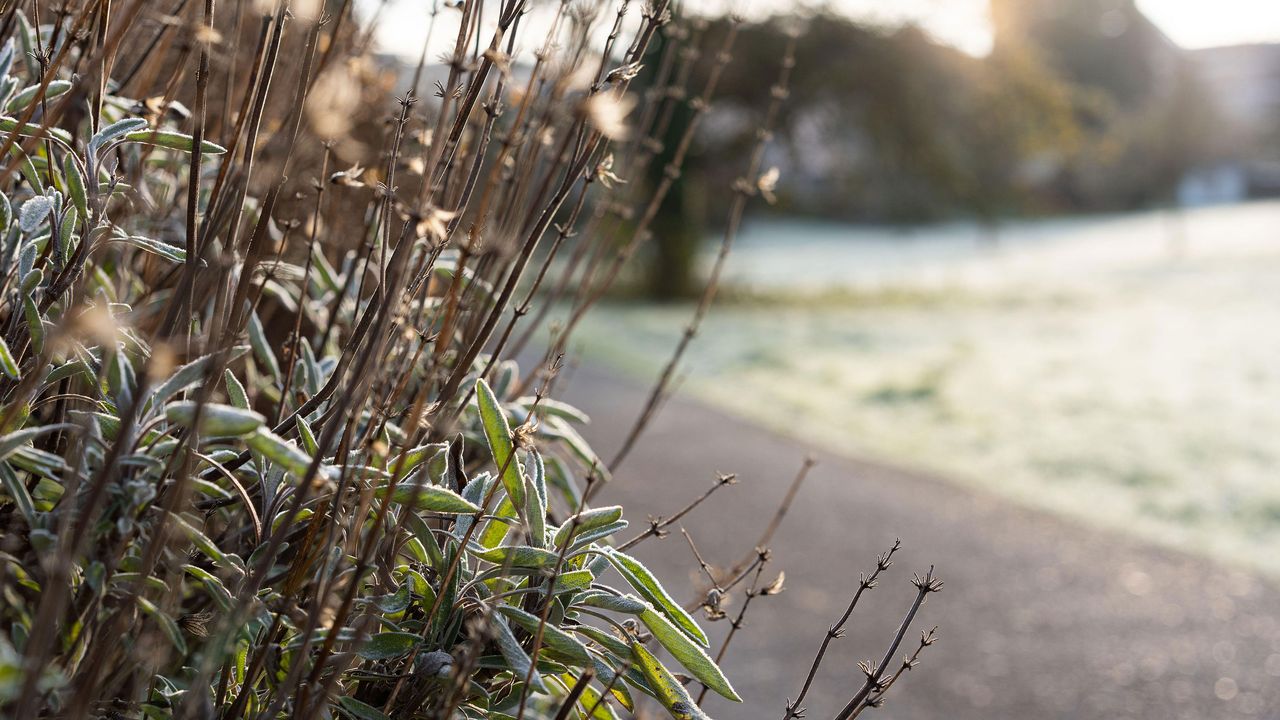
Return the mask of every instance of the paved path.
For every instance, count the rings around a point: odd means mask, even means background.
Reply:
[[[780,719],[787,696],[794,696],[826,627],[841,613],[858,577],[897,536],[905,542],[898,561],[856,612],[849,637],[835,642],[807,703],[809,720],[829,720],[861,678],[855,662],[879,654],[913,594],[910,576],[934,563],[947,586],[921,609],[920,625],[940,625],[940,640],[895,690],[885,708],[866,717],[974,720],[1280,718],[1280,589],[1251,575],[1013,505],[1005,500],[892,468],[833,456],[679,397],[670,402],[601,499],[624,503],[635,526],[649,514],[668,514],[708,487],[716,471],[737,472],[742,481],[684,519],[708,561],[730,563],[752,545],[807,452],[820,460],[773,545],[776,568],[786,570],[786,593],[757,600],[724,666],[747,705],[711,700],[706,709],[719,720]],[[586,436],[606,458],[617,447],[641,403],[647,388],[590,368],[579,368],[563,389],[564,398],[593,415]],[[682,538],[678,534],[639,545],[635,551],[676,588],[697,569]],[[718,638],[729,628],[722,622],[710,625]]]

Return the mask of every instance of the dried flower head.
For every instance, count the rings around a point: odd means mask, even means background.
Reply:
[[[596,177],[604,187],[611,188],[619,184],[625,184],[627,181],[621,178],[613,172],[614,162],[614,155],[611,153],[598,163],[596,167]]]
[[[591,94],[582,104],[582,111],[586,121],[607,138],[614,140],[622,140],[628,138],[630,129],[627,124],[627,118],[637,101],[630,95],[622,95],[612,92]]]
[[[331,174],[328,181],[333,184],[349,187],[365,187],[365,183],[360,178],[365,172],[365,168],[358,164],[354,164],[346,170],[336,172]]]
[[[306,103],[307,118],[316,135],[326,138],[340,138],[350,133],[362,96],[361,86],[357,74],[360,68],[351,64],[340,64],[321,74],[315,82]]]
[[[785,572],[779,572],[778,576],[768,585],[763,588],[759,591],[759,595],[775,595],[779,594],[784,590]]]
[[[780,174],[779,170],[776,166],[769,168],[766,172],[761,175],[757,181],[757,187],[761,195],[768,204],[775,204],[777,200],[775,191]]]

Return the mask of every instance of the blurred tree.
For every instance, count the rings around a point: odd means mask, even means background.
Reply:
[[[694,293],[694,272],[700,240],[706,232],[705,210],[699,199],[702,195],[699,179],[701,172],[696,158],[686,157],[679,176],[673,182],[650,226],[651,238],[646,245],[647,262],[644,290],[650,300],[665,301],[687,298]],[[695,112],[687,102],[674,101],[663,137],[656,138],[661,144],[661,150],[649,165],[645,183],[651,188],[660,184],[681,139],[688,131]],[[654,66],[644,67],[632,86],[641,93],[652,93],[656,82]],[[662,35],[657,41],[656,54],[660,55],[672,39]],[[703,52],[702,60],[710,62],[710,53]],[[696,92],[686,89],[691,97]]]
[[[649,244],[652,253],[647,280],[647,289],[650,299],[663,301],[687,298],[694,293],[694,273],[700,240],[706,232],[705,211],[699,199],[700,185],[696,180],[700,173],[697,161],[686,163],[680,178],[676,180],[662,203],[661,208],[651,227],[653,237]],[[650,166],[649,182],[656,185],[660,180],[680,138],[687,130],[693,113],[687,104],[682,103],[673,112],[670,127],[661,152]]]
[[[1185,174],[1222,155],[1213,108],[1187,56],[1146,19],[1131,0],[990,0],[995,42],[988,57],[974,57],[934,41],[919,28],[875,29],[826,11],[804,18],[782,17],[743,26],[715,102],[699,131],[694,151],[685,166],[686,180],[671,194],[653,244],[649,291],[664,296],[684,294],[702,226],[701,201],[723,203],[724,192],[691,193],[691,188],[726,188],[734,181],[759,121],[755,109],[767,105],[767,69],[776,66],[787,32],[799,31],[796,76],[777,131],[778,142],[766,164],[780,166],[782,180],[773,212],[877,222],[917,222],[972,216],[994,227],[1002,217],[1039,213],[1126,209],[1168,204]],[[709,23],[702,47],[718,47],[728,24],[718,19]],[[690,84],[699,88],[711,65],[703,59]],[[707,218],[723,217],[723,205],[705,208]]]

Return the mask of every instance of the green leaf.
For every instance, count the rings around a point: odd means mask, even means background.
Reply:
[[[170,512],[169,518],[192,542],[199,550],[207,556],[217,565],[225,569],[231,569],[239,574],[240,569],[232,563],[230,557],[219,548],[210,538],[180,515]]]
[[[546,547],[546,518],[548,509],[545,476],[545,468],[540,454],[536,450],[531,453],[533,460],[532,464],[531,492],[527,493],[527,504],[525,510],[525,516],[528,522],[530,541],[537,547]]]
[[[509,497],[503,497],[497,509],[492,513],[493,517],[489,518],[485,527],[478,540],[479,544],[483,547],[488,548],[499,545],[510,531],[511,524],[506,521],[517,516],[514,506]]]
[[[4,374],[13,379],[19,379],[19,369],[15,360],[7,344],[1,336],[0,339],[0,369]]]
[[[186,644],[176,623],[171,617],[164,613],[152,602],[137,594],[136,601],[142,610],[156,620],[160,626],[162,631],[180,655],[185,655],[187,651]]]
[[[62,263],[66,263],[70,258],[76,235],[76,231],[79,218],[79,211],[74,205],[66,209],[60,221],[60,231],[57,246],[58,256]]]
[[[545,418],[545,422],[541,428],[542,434],[548,437],[559,438],[578,459],[584,468],[588,468],[603,481],[607,482],[610,478],[610,473],[606,465],[585,440],[568,422],[557,416],[550,416]]]
[[[215,357],[212,353],[201,357],[182,366],[163,383],[154,390],[151,399],[152,406],[157,407],[163,404],[178,393],[203,381],[206,373]],[[227,359],[228,363],[244,354],[247,349],[243,346],[235,346]]]
[[[40,195],[46,192],[44,182],[31,157],[23,152],[19,144],[15,142],[10,151],[10,156],[18,161],[21,166],[21,174],[29,183],[33,191]],[[7,124],[4,118],[0,118],[0,130],[4,129],[9,125],[17,122],[10,120]]]
[[[600,682],[606,686],[612,688],[610,692],[628,712],[634,712],[634,701],[627,687],[626,683],[622,682],[616,669],[599,657],[593,656],[593,664]],[[630,659],[630,647],[622,643],[620,658]],[[640,673],[633,668],[628,668],[628,672],[633,673],[633,677],[644,683],[645,688],[647,691],[647,684]]]
[[[309,423],[299,414],[295,419],[295,426],[297,430],[304,449],[310,455],[315,456],[319,451],[319,446],[313,431]]]
[[[265,417],[254,411],[237,408],[232,406],[212,403],[206,403],[200,413],[200,433],[215,437],[233,437],[245,435],[256,430],[265,423]],[[165,415],[171,421],[189,428],[195,420],[197,403],[189,401],[183,401],[168,405],[165,409]]]
[[[184,564],[182,568],[190,575],[201,581],[219,607],[225,612],[233,610],[235,603],[230,593],[220,579],[203,568],[188,564]]]
[[[584,687],[577,704],[581,710],[582,716],[588,717],[594,720],[618,720],[608,702],[605,701],[600,692],[588,684]],[[573,687],[578,682],[578,677],[566,673],[562,677],[568,687]]]
[[[8,76],[12,68],[13,61],[16,53],[14,40],[11,36],[0,49],[0,79]]]
[[[691,641],[688,636],[669,621],[665,615],[650,608],[640,614],[640,619],[649,629],[662,646],[701,682],[730,700],[741,702],[741,698],[734,690],[720,669],[701,647]]]
[[[621,519],[624,509],[620,506],[608,506],[584,511],[573,517],[567,518],[554,536],[554,545],[559,548],[570,536],[571,529],[573,538],[586,532],[598,529],[616,522]]]
[[[30,528],[34,527],[35,513],[35,508],[33,500],[26,487],[16,474],[8,463],[0,463],[0,485],[13,501]]]
[[[585,645],[549,621],[542,624],[544,645],[558,652],[584,667],[591,663],[591,658]],[[540,622],[540,618],[519,608],[507,605],[499,605],[498,610],[520,625],[524,630],[532,635],[536,635]]]
[[[48,433],[66,429],[78,429],[77,425],[70,423],[55,423],[46,425],[22,429],[0,436],[0,460],[7,458],[37,437]]]
[[[21,283],[20,291],[25,294],[31,294],[39,285],[43,280],[43,271],[38,268],[34,268],[26,274]]]
[[[383,660],[402,656],[413,650],[421,641],[420,637],[412,633],[398,632],[385,632],[373,635],[370,639],[361,646],[357,653],[362,658],[373,660]]]
[[[500,546],[483,550],[472,549],[470,553],[483,560],[499,566],[509,565],[513,567],[534,568],[553,568],[559,559],[558,554],[550,551],[528,546]]]
[[[258,361],[265,373],[278,383],[281,378],[281,370],[277,359],[271,347],[261,322],[256,311],[251,311],[248,326],[248,333],[254,356]]]
[[[64,157],[63,168],[63,174],[67,192],[80,217],[87,220],[89,216],[87,193],[83,177],[73,154],[69,153]]]
[[[40,307],[36,307],[36,300],[29,295],[22,298],[22,313],[27,317],[27,332],[31,334],[31,348],[39,355],[45,351],[45,320],[40,315]]]
[[[386,715],[376,708],[349,696],[342,696],[338,700],[341,709],[358,720],[390,720],[389,716]]]
[[[502,482],[516,509],[523,509],[526,501],[525,494],[526,489],[519,461],[515,454],[510,427],[505,414],[488,384],[482,378],[476,381],[476,392],[478,407],[485,435],[497,470],[502,472]]]
[[[229,400],[233,406],[242,409],[250,409],[250,404],[244,386],[229,368],[224,371],[224,381]]]
[[[709,645],[706,635],[691,616],[672,598],[649,570],[635,558],[613,549],[606,549],[606,555],[617,570],[637,592],[676,623],[686,634],[704,647]]]
[[[129,132],[123,136],[126,140],[148,144],[169,149],[191,152],[194,147],[194,137],[174,131],[147,129]],[[203,154],[222,154],[226,152],[225,148],[209,141],[203,141],[201,147]]]
[[[647,681],[671,716],[677,720],[710,720],[708,716],[698,707],[686,689],[661,663],[657,658],[640,644],[633,641],[631,645],[633,662],[640,669]]]
[[[432,566],[439,571],[443,571],[445,564],[442,551],[432,529],[423,518],[414,513],[406,513],[402,519],[409,531],[422,545],[431,562]]]
[[[473,514],[481,511],[480,507],[470,502],[451,490],[438,486],[409,483],[400,483],[392,491],[392,501],[406,507],[412,502],[412,507],[421,511],[454,514]],[[386,495],[387,487],[383,486],[375,490],[376,497],[382,498]]]
[[[560,401],[545,397],[538,402],[537,409],[541,415],[558,417],[576,423],[586,424],[590,422],[589,417],[579,409]],[[520,398],[517,402],[526,407],[532,407],[537,400],[537,398],[530,396]]]

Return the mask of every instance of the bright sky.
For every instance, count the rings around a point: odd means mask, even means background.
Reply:
[[[1137,0],[1138,7],[1177,44],[1190,48],[1258,42],[1280,42],[1280,0]],[[990,47],[991,37],[987,14],[987,0],[832,0],[826,4],[867,22],[890,25],[911,21],[918,23],[939,40],[974,54],[984,54]],[[420,47],[425,17],[432,0],[397,0],[386,12],[378,37],[385,48],[406,55],[415,55]],[[699,0],[687,4],[713,11],[716,7],[741,9],[745,3],[751,15],[765,14],[786,4],[769,0]],[[439,29],[433,45],[440,44],[441,51],[448,45],[447,34]]]
[[[1138,8],[1177,44],[1188,49],[1258,42],[1280,42],[1280,3],[1275,0],[1137,0]],[[991,42],[986,0],[900,0],[896,2],[881,0],[841,0],[837,5],[853,16],[888,22],[917,21],[938,39],[975,54],[982,54],[988,50]]]

